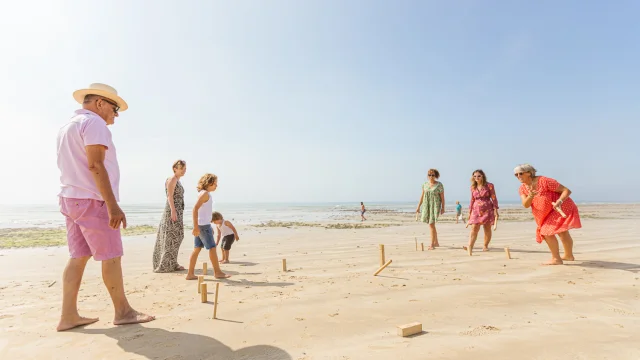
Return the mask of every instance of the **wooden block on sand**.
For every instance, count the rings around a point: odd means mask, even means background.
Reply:
[[[207,262],[203,262],[203,275],[207,275],[207,270],[208,272],[207,266]]]
[[[201,291],[200,285],[202,284],[204,280],[204,276],[203,275],[199,275],[198,277],[197,290],[199,294]]]
[[[507,259],[511,259],[510,252],[509,248],[507,247],[505,247],[505,251],[507,258]]]
[[[203,284],[200,284],[201,301],[202,303],[206,303],[207,301],[207,284],[205,283],[201,283]]]
[[[385,254],[384,245],[382,244],[379,245],[380,253],[380,266],[384,265],[385,261]]]
[[[398,335],[404,337],[405,337],[420,333],[422,332],[422,324],[418,322],[413,322],[415,323],[411,323],[403,325],[398,326]]]
[[[283,272],[287,272],[287,270],[286,259],[282,259],[282,270]]]

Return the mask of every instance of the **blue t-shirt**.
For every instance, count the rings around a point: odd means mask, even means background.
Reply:
[[[456,206],[456,210],[457,212],[461,212],[462,207],[461,204],[457,204]]]

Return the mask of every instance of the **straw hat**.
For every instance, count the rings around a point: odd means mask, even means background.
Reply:
[[[104,97],[113,101],[118,105],[120,112],[124,111],[128,109],[128,105],[121,97],[117,95],[116,89],[108,85],[100,83],[93,83],[89,85],[89,88],[77,90],[73,93],[73,97],[78,103],[82,104],[86,95],[98,95]]]

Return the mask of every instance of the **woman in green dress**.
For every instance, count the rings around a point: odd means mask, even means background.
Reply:
[[[416,213],[420,213],[420,217],[422,222],[429,224],[431,236],[431,246],[427,249],[432,250],[439,246],[437,235],[437,231],[435,225],[439,216],[444,213],[445,206],[444,189],[442,184],[437,180],[440,175],[437,169],[429,169],[428,174],[428,181],[423,184],[422,188],[422,192]]]

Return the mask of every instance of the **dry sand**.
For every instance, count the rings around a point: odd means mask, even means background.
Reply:
[[[538,265],[550,257],[545,245],[534,242],[535,224],[531,221],[500,222],[489,253],[481,252],[482,232],[472,258],[459,248],[467,242],[468,228],[445,221],[438,226],[441,247],[434,251],[415,251],[414,237],[427,245],[427,226],[410,221],[410,215],[369,214],[370,222],[401,222],[401,226],[364,229],[327,229],[320,227],[244,227],[231,253],[232,263],[222,267],[234,277],[220,282],[218,320],[212,320],[215,283],[209,263],[209,303],[201,303],[195,281],[184,281],[184,273],[156,274],[150,271],[154,235],[125,238],[124,277],[129,300],[135,308],[157,315],[157,320],[146,324],[116,327],[112,325],[112,306],[100,276],[100,265],[92,260],[88,265],[78,301],[83,316],[100,316],[100,321],[87,327],[61,333],[54,332],[60,309],[62,271],[68,257],[66,248],[0,250],[0,359],[475,359],[616,359],[640,359],[640,292],[639,205],[619,206],[586,207],[583,228],[573,231],[577,261],[550,268]],[[397,337],[396,326],[417,321],[423,324],[424,333],[408,338]],[[394,262],[376,277],[372,276],[379,265],[378,244],[385,244],[386,258]],[[192,241],[187,235],[180,254],[181,264],[187,263]],[[281,272],[281,258],[286,258],[289,272]],[[504,246],[511,248],[512,260],[505,259]],[[198,265],[207,260],[202,253]]]

